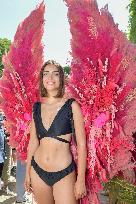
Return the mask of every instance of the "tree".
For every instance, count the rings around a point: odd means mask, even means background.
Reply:
[[[6,38],[2,38],[4,39],[0,38],[0,78],[2,76],[3,68],[4,68],[2,62],[2,56],[8,52],[11,44],[11,41]]]
[[[64,68],[63,66],[64,72],[67,76],[68,75],[70,74],[70,67],[69,66],[65,66]]]
[[[128,5],[129,11],[129,31],[128,36],[129,40],[130,40],[134,43],[136,43],[136,0],[130,0],[130,4]]]

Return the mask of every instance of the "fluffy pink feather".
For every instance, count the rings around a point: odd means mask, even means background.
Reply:
[[[70,25],[70,29],[72,37],[71,42],[71,54],[72,58],[71,69],[71,73],[68,88],[69,94],[76,98],[80,104],[85,120],[85,124],[87,139],[88,156],[87,171],[88,197],[80,203],[98,203],[97,196],[95,195],[101,188],[102,182],[106,182],[121,170],[133,168],[134,165],[131,161],[132,156],[130,152],[134,148],[132,136],[132,132],[136,131],[136,125],[134,121],[136,121],[136,63],[135,59],[136,53],[136,47],[128,41],[124,33],[119,30],[112,17],[106,7],[99,11],[97,4],[95,0],[65,0],[68,10],[68,17]]]
[[[39,83],[38,85],[39,77],[39,73],[43,63],[43,49],[42,40],[44,21],[44,9],[45,11],[44,3],[42,3],[33,11],[32,11],[30,15],[19,25],[14,38],[14,42],[12,43],[8,54],[3,57],[4,70],[2,79],[0,81],[0,85],[1,93],[3,100],[1,105],[4,112],[7,120],[10,127],[9,129],[10,135],[9,142],[11,146],[16,148],[19,156],[24,160],[26,159],[27,148],[29,140],[29,128],[31,119],[32,109],[33,103],[39,99]]]

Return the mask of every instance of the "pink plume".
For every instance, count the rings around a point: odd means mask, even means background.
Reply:
[[[21,159],[25,160],[27,155],[27,148],[29,141],[29,130],[31,119],[32,111],[32,107],[35,101],[39,101],[39,73],[43,63],[43,48],[42,39],[44,24],[44,9],[45,11],[44,3],[42,3],[19,25],[15,35],[13,43],[12,43],[8,54],[3,57],[4,70],[2,79],[0,81],[0,86],[2,98],[2,102],[1,106],[6,116],[6,118],[10,126],[9,130],[10,134],[9,142],[11,146],[16,148],[17,152]]]
[[[107,119],[106,114],[102,113],[94,120],[94,125],[98,128],[102,128],[103,125],[105,125]]]
[[[130,152],[134,149],[132,136],[132,132],[136,131],[136,126],[134,122],[136,119],[136,80],[136,63],[135,59],[136,53],[136,46],[128,41],[124,33],[119,30],[117,25],[114,22],[113,18],[106,7],[99,10],[95,0],[65,0],[68,10],[68,17],[70,25],[70,29],[72,37],[71,42],[71,55],[72,59],[71,66],[71,74],[67,88],[70,95],[77,99],[80,104],[85,120],[85,126],[87,138],[87,146],[88,150],[87,167],[89,172],[87,178],[89,180],[88,187],[88,202],[80,202],[85,204],[97,203],[95,199],[99,188],[98,187],[102,182],[106,182],[110,174],[111,178],[118,173],[118,171],[123,170],[123,164],[126,168],[131,169],[133,165],[131,161],[132,156]],[[120,154],[120,161],[118,160]]]

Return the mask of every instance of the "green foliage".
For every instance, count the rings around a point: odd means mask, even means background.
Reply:
[[[136,186],[133,185],[125,181],[125,180],[118,177],[115,177],[109,181],[105,186],[105,190],[109,193],[110,204],[136,204]]]
[[[2,38],[4,39],[0,38],[0,78],[2,76],[3,68],[2,60],[2,56],[8,52],[11,44],[11,41],[6,38]]]
[[[130,0],[130,4],[128,5],[129,11],[129,31],[128,36],[129,40],[130,40],[134,43],[136,43],[136,0]]]
[[[64,68],[63,66],[64,72],[67,76],[70,74],[70,67],[69,66],[65,66]]]

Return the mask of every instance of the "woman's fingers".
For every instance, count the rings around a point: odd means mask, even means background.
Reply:
[[[76,200],[81,199],[85,197],[87,193],[85,186],[79,185],[76,184],[74,188],[74,192]]]
[[[82,193],[77,193],[79,194],[75,193],[76,200],[83,198],[86,196],[86,192]]]

